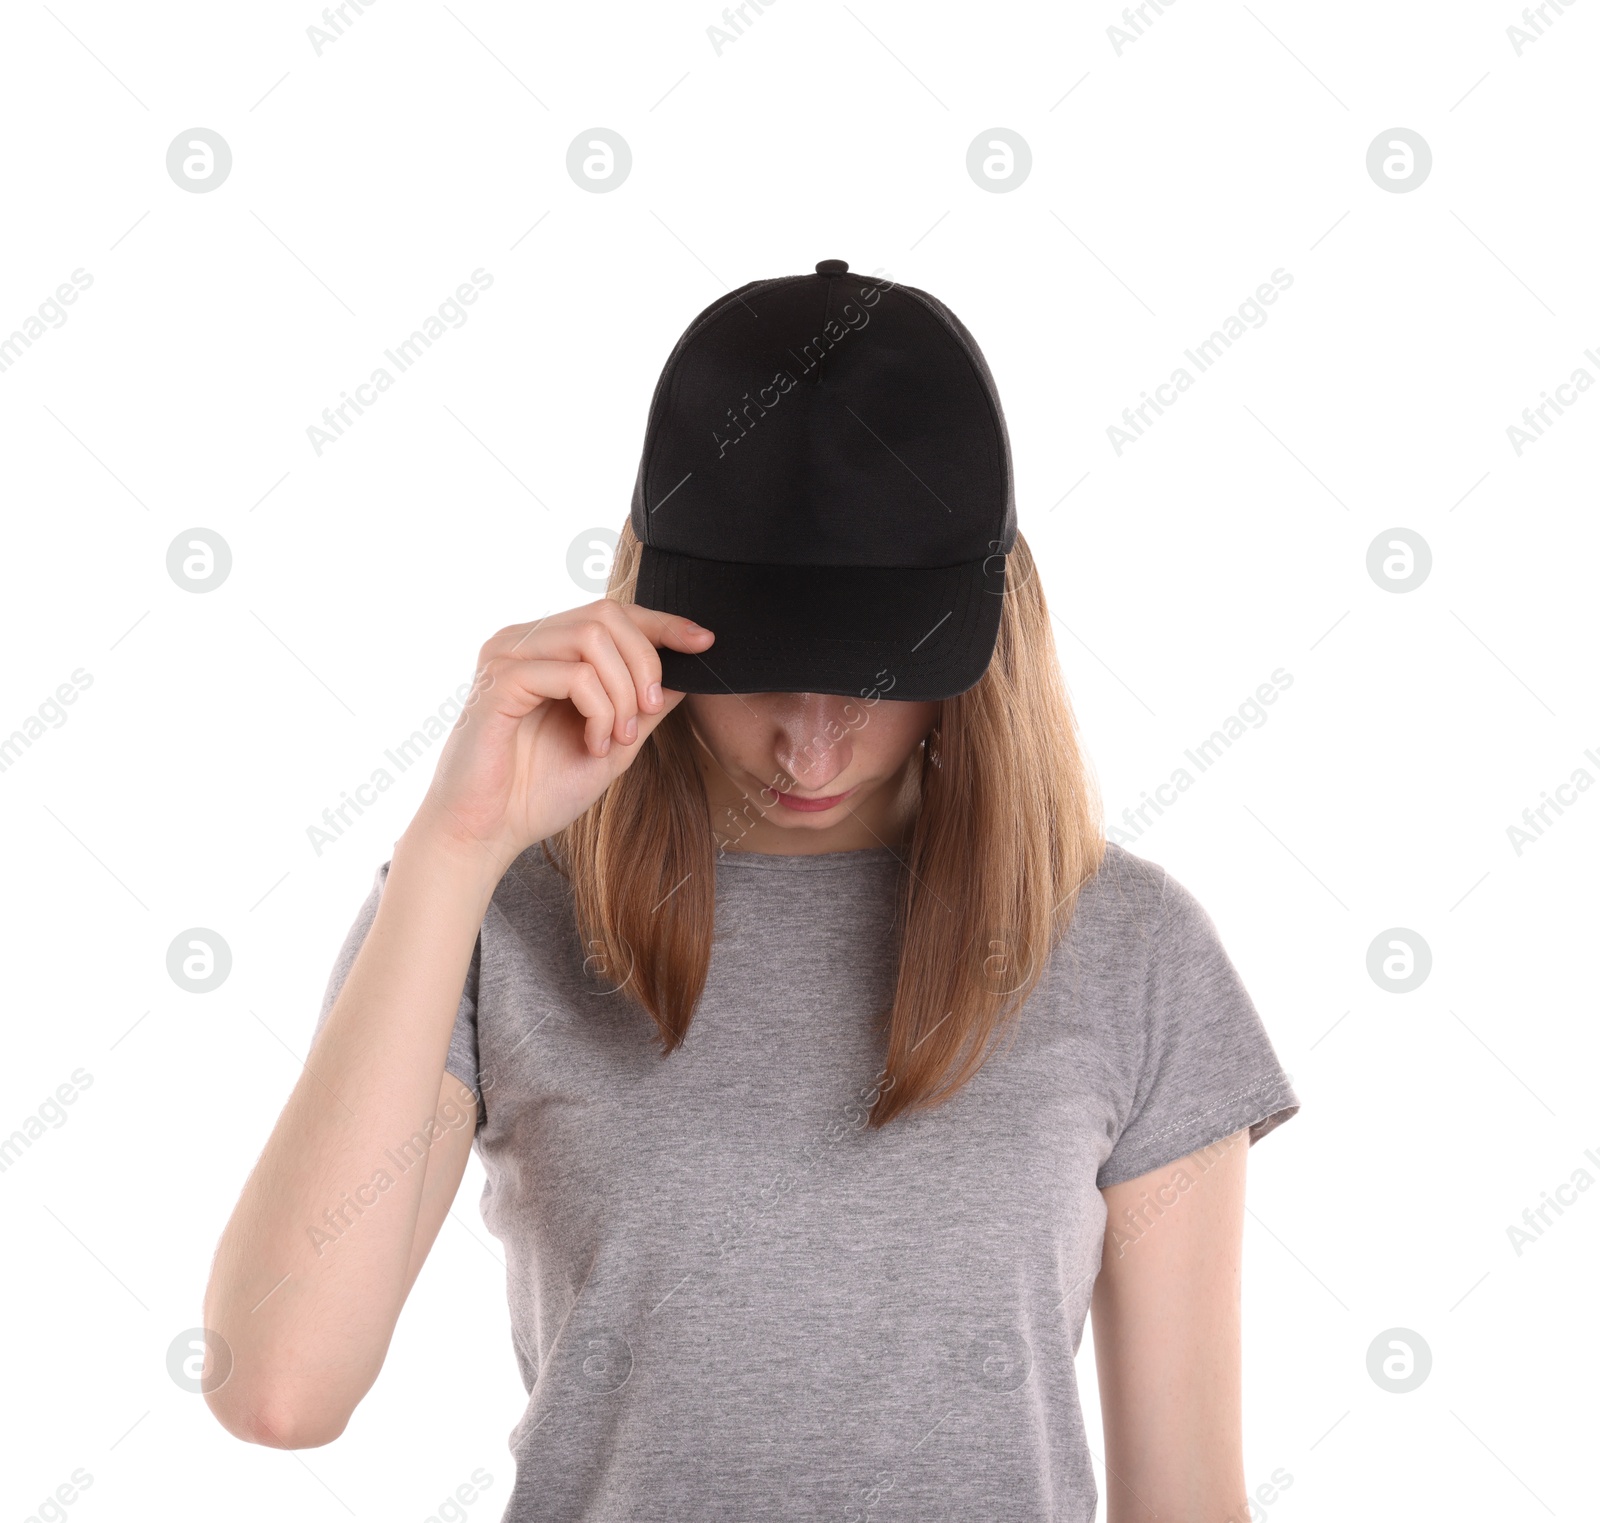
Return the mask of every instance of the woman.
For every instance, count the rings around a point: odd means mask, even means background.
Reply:
[[[1091,1304],[1104,1417],[1109,1518],[1247,1519],[1240,1417],[1239,1280],[1245,1152],[1299,1105],[1209,917],[1162,869],[1107,841],[1057,668],[1044,598],[1016,525],[1008,439],[989,370],[968,331],[934,298],[825,260],[814,275],[751,283],[706,309],[684,334],[656,388],[631,516],[601,601],[494,635],[424,803],[385,863],[335,966],[309,1062],[219,1244],[205,1323],[232,1351],[233,1373],[207,1400],[236,1436],[285,1448],[332,1442],[378,1374],[394,1325],[477,1143],[488,1174],[482,1214],[506,1246],[513,1340],[530,1401],[510,1440],[519,1471],[505,1518],[1093,1519],[1097,1496],[1073,1361]]]

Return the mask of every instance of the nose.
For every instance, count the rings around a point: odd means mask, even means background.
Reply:
[[[817,794],[846,770],[852,757],[851,730],[845,718],[852,701],[836,695],[803,693],[782,696],[785,700],[776,714],[773,758],[782,770],[794,778],[799,790]]]

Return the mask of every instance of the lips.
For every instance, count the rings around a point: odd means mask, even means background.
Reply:
[[[777,793],[778,804],[786,808],[801,812],[823,812],[835,807],[846,799],[856,790],[852,789],[837,795],[808,798],[788,793]]]

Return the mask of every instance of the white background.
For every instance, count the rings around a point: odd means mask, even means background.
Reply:
[[[1506,430],[1600,346],[1593,274],[1597,10],[1579,5],[1517,53],[1507,3],[1313,6],[1182,1],[1117,52],[1112,4],[945,9],[886,0],[780,0],[718,54],[710,2],[551,7],[381,0],[317,55],[311,4],[121,6],[69,1],[5,8],[0,336],[21,326],[77,268],[94,282],[0,377],[5,537],[0,736],[23,724],[79,668],[93,683],[0,777],[8,1018],[0,1137],[83,1067],[93,1082],[0,1177],[5,1233],[4,1517],[24,1518],[79,1466],[93,1474],[70,1518],[423,1519],[480,1465],[495,1478],[469,1517],[497,1518],[512,1479],[504,1438],[521,1412],[498,1247],[479,1221],[477,1159],[404,1315],[380,1380],[335,1446],[293,1454],[240,1445],[167,1376],[167,1347],[195,1324],[215,1239],[297,1073],[335,950],[427,781],[419,765],[319,856],[306,831],[459,685],[491,631],[586,599],[565,571],[575,536],[625,519],[651,387],[687,320],[727,287],[841,258],[936,293],[973,329],[994,370],[1011,425],[1021,527],[1042,563],[1066,680],[1114,823],[1280,667],[1293,686],[1131,849],[1166,865],[1212,912],[1305,1106],[1252,1154],[1246,1266],[1246,1447],[1251,1487],[1288,1470],[1270,1520],[1593,1517],[1594,1262],[1600,1190],[1582,1194],[1519,1256],[1506,1229],[1600,1151],[1594,1084],[1594,789],[1518,853],[1506,830],[1600,752],[1593,666],[1596,394],[1585,394],[1519,456]],[[319,457],[305,430],[479,267],[494,284],[414,369]],[[1294,284],[1194,388],[1119,456],[1106,428],[1280,267]],[[210,995],[175,987],[165,950],[186,927],[210,927],[232,947],[233,974]],[[634,168],[615,191],[588,194],[566,172],[568,143],[598,125],[628,140]],[[967,145],[995,126],[1021,134],[1034,156],[1026,182],[992,194],[967,175]],[[1368,144],[1395,126],[1421,134],[1434,156],[1426,182],[1395,194],[1368,176]],[[1368,946],[1397,926],[1427,942],[1433,970],[1414,993],[1390,993],[1367,973]],[[167,145],[199,125],[232,147],[226,183],[188,194],[166,172]],[[232,547],[228,581],[196,595],[167,575],[168,544],[200,526]],[[1368,1345],[1398,1326],[1432,1349],[1430,1378],[1400,1395],[1368,1376]],[[1368,546],[1398,528],[1431,547],[1432,574],[1400,593],[1368,574]],[[1102,1453],[1089,1340],[1079,1370],[1095,1455]]]

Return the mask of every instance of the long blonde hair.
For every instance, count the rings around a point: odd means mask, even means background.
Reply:
[[[1080,747],[1031,553],[1020,533],[1007,560],[1006,587],[996,647],[986,673],[972,689],[943,702],[915,773],[921,797],[899,877],[895,925],[899,961],[893,1003],[885,1014],[885,1056],[869,1124],[880,1127],[903,1111],[932,1107],[948,1099],[978,1071],[998,1030],[1021,1009],[1071,918],[1081,886],[1099,870],[1105,848],[1099,791]],[[717,843],[685,704],[680,704],[647,738],[634,762],[593,805],[556,837],[553,861],[571,879],[578,925],[590,971],[619,985],[656,1021],[666,1055],[682,1043],[706,980],[711,954]],[[623,526],[606,596],[633,602],[641,546],[627,524]]]

